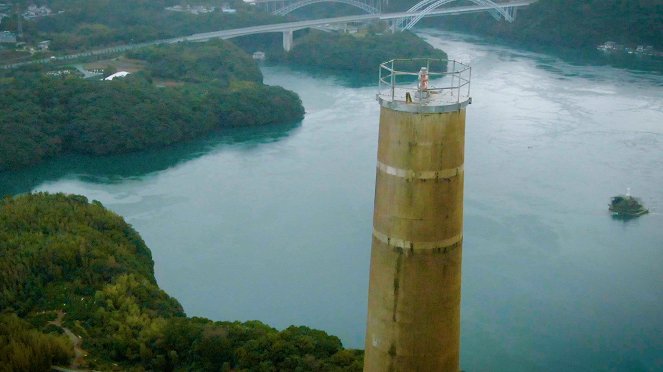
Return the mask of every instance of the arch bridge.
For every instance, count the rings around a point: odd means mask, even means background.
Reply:
[[[458,0],[423,0],[415,6],[417,10],[389,13],[376,13],[321,19],[307,20],[238,28],[196,34],[135,44],[128,44],[93,50],[79,53],[4,65],[0,65],[0,69],[8,69],[36,63],[49,63],[69,60],[83,57],[101,55],[148,47],[153,45],[173,43],[188,41],[203,41],[216,38],[227,39],[249,35],[269,33],[283,33],[283,47],[288,52],[292,46],[294,31],[314,27],[321,27],[333,24],[345,24],[355,22],[384,21],[391,22],[395,30],[397,26],[403,29],[409,29],[423,17],[453,15],[489,11],[495,17],[499,19],[503,18],[509,21],[513,21],[516,8],[531,5],[539,0],[502,0],[498,2],[490,0],[467,0],[475,4],[451,7],[441,6]],[[266,2],[275,0],[251,0]]]
[[[297,0],[293,1],[290,1],[289,4],[282,7],[273,11],[272,14],[277,15],[286,15],[298,9],[320,3],[340,3],[352,6],[360,9],[369,14],[376,14],[380,13],[380,1],[376,5],[374,1],[357,0]]]
[[[399,20],[396,25],[399,28],[403,30],[408,30],[410,29],[423,18],[430,14],[434,11],[443,8],[447,4],[459,1],[460,0],[423,0],[418,3],[406,11],[413,14],[411,17],[406,17]],[[503,3],[497,2],[490,0],[468,0],[479,6],[485,6],[490,7],[486,10],[497,20],[503,19],[509,22],[513,22],[515,19],[517,7],[503,7]]]
[[[515,20],[517,6],[523,6],[519,4],[512,6],[507,6],[513,1],[505,0],[423,0],[408,9],[405,13],[410,13],[392,23],[392,29],[408,30],[415,26],[422,18],[429,16],[436,15],[437,11],[445,9],[447,4],[462,2],[466,3],[470,2],[481,8],[476,11],[487,11],[497,20],[505,19],[508,23]],[[339,3],[349,5],[362,10],[367,14],[381,14],[381,5],[383,0],[244,0],[253,4],[265,4],[272,14],[284,16],[298,9],[321,3]],[[527,1],[528,4],[538,1],[536,0]]]
[[[349,5],[362,10],[367,14],[377,14],[381,13],[381,4],[383,0],[244,0],[248,3],[253,4],[263,4],[273,15],[286,15],[298,9],[316,4],[325,3],[336,3]]]

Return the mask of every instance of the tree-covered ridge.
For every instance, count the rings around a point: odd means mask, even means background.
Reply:
[[[292,64],[334,70],[339,70],[376,75],[380,63],[396,58],[409,58],[424,57],[442,59],[446,59],[447,55],[443,51],[436,49],[410,32],[388,33],[383,34],[370,32],[364,35],[354,35],[338,33],[313,32],[298,40],[292,50],[287,56],[287,61]]]
[[[51,40],[51,49],[59,51],[76,51],[112,45],[148,41],[205,32],[263,24],[282,22],[285,18],[272,15],[257,8],[249,6],[240,0],[219,0],[182,2],[178,0],[46,0],[36,1],[21,1],[23,9],[31,3],[48,6],[54,11],[53,15],[22,22],[26,42],[35,43],[44,40]],[[195,15],[184,12],[169,11],[164,8],[183,3],[212,5],[217,8],[214,12]],[[15,19],[3,19],[0,30],[16,31]],[[232,14],[223,13],[220,9],[223,4],[229,4],[239,12]]]
[[[160,306],[148,302],[146,308],[162,308],[156,313],[171,316],[183,313],[180,305],[156,288],[151,253],[136,231],[124,222],[120,216],[108,211],[98,202],[89,203],[85,197],[77,196],[38,194],[29,194],[15,198],[7,197],[0,202],[0,247],[2,251],[0,258],[0,308],[14,311],[22,315],[38,310],[49,310],[69,303],[83,312],[79,297],[92,295],[120,277],[130,275],[145,281],[155,290],[150,295]]]
[[[663,51],[663,3],[659,0],[541,0],[531,5],[519,9],[515,23],[496,21],[487,13],[448,17],[432,18],[423,23],[427,25],[440,25],[445,28],[473,31],[496,36],[525,43],[554,47],[577,48],[592,48],[606,41],[613,41],[632,46],[641,45],[651,45]],[[411,1],[396,1],[406,7]]]
[[[236,47],[227,42],[218,40],[213,42],[154,47],[136,55],[148,58],[147,71],[110,81],[87,80],[71,77],[59,77],[45,76],[43,71],[23,72],[12,72],[4,79],[0,78],[0,161],[0,172],[20,168],[63,153],[77,153],[99,155],[128,152],[167,145],[197,137],[221,127],[261,125],[299,121],[305,113],[300,100],[296,94],[279,87],[264,86],[261,82],[262,76],[254,61]],[[150,71],[159,77],[189,82],[183,86],[159,88],[152,84]]]
[[[158,78],[179,80],[196,83],[211,82],[217,82],[225,87],[232,81],[250,81],[262,84],[262,74],[253,59],[231,43],[220,40],[213,40],[205,43],[180,43],[173,45],[162,45],[129,52],[127,57],[148,61],[148,70],[152,77]]]
[[[159,289],[155,282],[150,252],[138,234],[117,215],[107,210],[98,202],[89,203],[85,197],[42,193],[5,198],[0,203],[0,307],[4,313],[0,318],[0,341],[8,340],[8,344],[0,342],[0,360],[24,361],[28,355],[31,365],[15,364],[8,371],[41,370],[51,363],[67,364],[72,355],[71,348],[49,323],[60,312],[65,312],[64,325],[83,340],[83,348],[89,352],[85,367],[97,369],[184,371],[188,370],[285,371],[360,371],[362,354],[358,351],[343,349],[339,338],[305,327],[292,327],[279,331],[259,322],[215,322],[200,318],[185,318],[178,302]]]

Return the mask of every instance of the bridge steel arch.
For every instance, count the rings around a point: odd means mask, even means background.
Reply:
[[[365,11],[369,14],[376,14],[380,13],[380,9],[359,0],[301,0],[303,1],[298,1],[287,6],[279,9],[273,12],[274,15],[286,15],[297,9],[308,6],[313,4],[322,3],[328,3],[332,2],[341,3],[349,5],[356,7]]]
[[[458,1],[460,0],[423,0],[416,4],[406,12],[418,13],[415,16],[402,19],[398,22],[398,26],[404,30],[408,30],[410,29],[423,18],[432,11],[442,6],[452,2]],[[478,5],[485,6],[489,6],[493,7],[489,11],[494,18],[498,20],[502,18],[509,22],[513,22],[515,18],[515,13],[510,9],[506,9],[498,4],[491,0],[469,0]]]

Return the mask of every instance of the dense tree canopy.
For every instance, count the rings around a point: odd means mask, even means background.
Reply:
[[[200,318],[186,318],[178,302],[159,289],[154,278],[150,252],[136,231],[117,215],[107,210],[98,202],[89,203],[85,197],[41,193],[0,200],[0,308],[5,313],[0,315],[0,364],[11,360],[11,371],[42,371],[52,364],[67,365],[72,355],[71,344],[47,324],[60,312],[65,312],[64,325],[83,339],[83,348],[89,352],[86,362],[89,368],[108,370],[115,364],[122,370],[175,370],[348,371],[361,371],[361,352],[344,349],[338,338],[306,327],[292,327],[279,331],[259,322],[215,322]]]
[[[14,314],[0,314],[0,372],[21,371],[40,372],[48,370],[51,365],[58,364],[68,364],[69,359],[73,357],[73,351],[70,343],[66,338],[53,334],[42,333],[32,328],[30,324],[22,320]]]
[[[266,86],[261,83],[262,75],[252,59],[239,49],[224,41],[164,46],[147,49],[133,55],[147,60],[147,71],[110,81],[87,80],[71,77],[45,76],[42,70],[12,73],[9,78],[0,79],[0,164],[0,171],[16,169],[62,153],[79,153],[101,155],[134,151],[167,145],[196,137],[221,127],[262,125],[298,121],[303,117],[304,111],[299,98],[296,94],[279,87]],[[181,86],[160,88],[151,83],[151,73],[159,77],[188,83]]]
[[[361,73],[376,74],[380,63],[396,58],[404,58],[425,57],[443,59],[447,58],[446,53],[433,47],[415,35],[409,32],[379,34],[371,32],[364,35],[354,35],[337,33],[311,32],[310,34],[298,40],[295,46],[287,56],[287,61],[292,64],[326,69],[351,71]]]
[[[519,9],[516,21],[512,23],[494,20],[488,13],[438,18],[431,18],[422,24],[429,25],[441,25],[441,27],[479,32],[525,43],[547,46],[574,48],[592,48],[603,42],[610,40],[633,46],[640,44],[654,46],[658,49],[663,49],[663,3],[659,0],[542,0],[527,7]],[[397,0],[390,2],[391,6],[397,6],[407,8],[416,1]]]
[[[204,32],[262,24],[282,22],[285,18],[276,16],[247,5],[242,1],[213,0],[202,2],[187,2],[192,4],[199,3],[215,5],[217,11],[197,15],[181,12],[167,11],[166,7],[183,3],[178,0],[46,0],[36,1],[22,1],[24,7],[32,3],[44,4],[50,6],[56,14],[23,22],[23,26],[26,40],[30,42],[37,42],[43,40],[52,40],[51,49],[62,51],[77,51],[109,45],[147,41]],[[0,25],[0,29],[16,30],[15,19],[7,19]],[[240,11],[233,14],[227,14],[220,11],[222,4],[229,4]]]
[[[231,43],[220,40],[213,40],[206,43],[179,43],[175,45],[164,45],[128,52],[128,57],[147,61],[150,74],[155,78],[172,79],[195,83],[210,82],[217,82],[226,87],[232,81],[249,81],[262,83],[262,74],[252,58]]]

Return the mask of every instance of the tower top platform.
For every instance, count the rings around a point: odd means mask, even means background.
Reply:
[[[470,94],[471,67],[455,60],[423,58],[414,58],[412,59],[394,59],[380,64],[377,100],[384,107],[399,111],[422,113],[439,113],[457,111],[462,109],[472,102]]]

